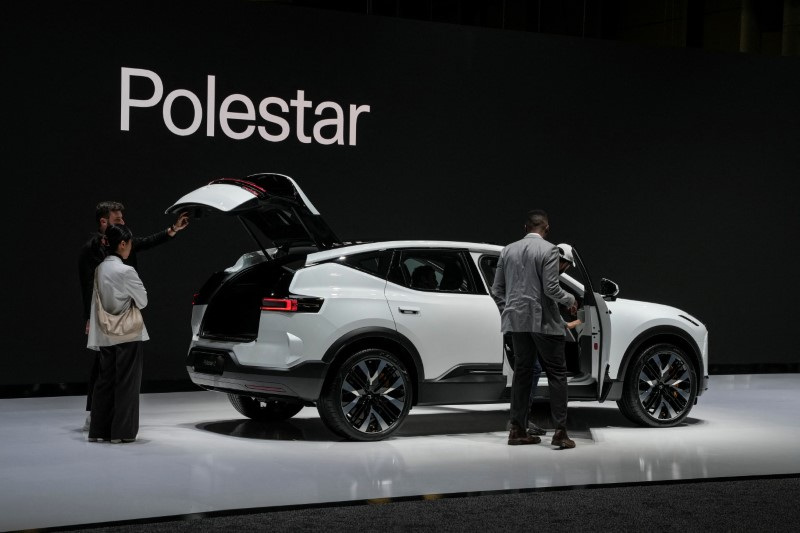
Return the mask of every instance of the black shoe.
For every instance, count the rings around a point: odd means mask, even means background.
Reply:
[[[575,442],[569,438],[565,430],[560,429],[555,432],[550,445],[557,446],[561,449],[569,448],[567,449],[575,448]]]
[[[537,436],[529,436],[517,425],[512,423],[508,439],[508,445],[524,445],[537,444],[541,442],[541,438]]]
[[[529,421],[528,424],[527,434],[531,436],[542,436],[546,434],[546,430],[538,426],[531,421]]]

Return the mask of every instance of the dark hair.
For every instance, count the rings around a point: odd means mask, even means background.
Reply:
[[[105,246],[105,238],[103,234],[97,233],[92,235],[88,244],[89,250],[89,254],[93,261],[97,264],[101,263],[107,255],[108,251]]]
[[[120,243],[124,241],[130,241],[132,237],[132,232],[126,225],[115,225],[111,224],[106,228],[105,235],[107,242],[107,246],[109,253],[115,253]]]
[[[111,201],[104,201],[96,204],[96,210],[95,214],[96,220],[99,224],[101,218],[109,218],[111,212],[116,211],[123,211],[126,209],[122,203]]]
[[[525,227],[526,231],[530,232],[541,228],[545,228],[549,223],[548,214],[544,211],[539,209],[535,209],[528,212],[526,218]]]

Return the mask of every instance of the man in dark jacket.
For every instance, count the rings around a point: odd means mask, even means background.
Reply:
[[[91,309],[95,268],[105,259],[104,242],[104,235],[106,227],[111,224],[118,225],[124,225],[124,205],[118,202],[105,201],[97,204],[95,215],[98,226],[97,232],[92,234],[81,250],[79,256],[79,274],[82,296],[83,311],[85,323],[85,332],[88,336],[90,311]],[[188,224],[188,213],[181,213],[175,222],[169,228],[146,237],[134,237],[130,255],[124,263],[137,268],[137,253],[154,247],[169,241],[180,231],[186,228]],[[90,412],[94,385],[99,371],[99,360],[97,352],[92,352],[95,359],[89,378],[86,411]],[[88,431],[89,420],[88,414],[83,430]]]

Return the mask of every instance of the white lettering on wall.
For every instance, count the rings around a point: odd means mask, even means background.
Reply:
[[[344,124],[343,111],[340,105],[334,102],[322,102],[315,110],[315,115],[320,116],[325,109],[334,109],[336,113],[336,118],[319,120],[315,125],[313,131],[314,138],[318,143],[326,145],[336,143],[340,145],[344,144]],[[334,136],[327,139],[322,136],[322,128],[328,126],[333,126],[336,128]]]
[[[239,140],[249,138],[255,129],[254,125],[247,125],[242,132],[236,132],[229,126],[228,121],[232,119],[235,120],[243,120],[251,122],[255,120],[255,110],[252,102],[248,97],[238,94],[232,94],[224,99],[220,107],[219,117],[221,130],[230,138]],[[246,112],[235,112],[228,110],[233,102],[241,102],[245,106]]]
[[[121,131],[129,131],[130,125],[130,107],[151,107],[156,105],[161,99],[163,95],[163,85],[159,76],[155,73],[148,70],[128,68],[122,67],[121,92]],[[148,78],[154,84],[154,91],[152,96],[145,100],[135,100],[130,97],[130,80],[131,76]]]
[[[202,121],[202,107],[199,99],[196,95],[189,91],[184,89],[178,89],[169,93],[164,100],[163,109],[163,115],[164,123],[171,132],[177,135],[186,136],[193,134],[199,129]],[[185,96],[192,104],[194,112],[194,117],[190,126],[186,128],[180,128],[176,126],[172,118],[172,106],[176,98]]]
[[[356,136],[357,122],[358,116],[362,113],[369,113],[371,109],[369,105],[364,105],[358,106],[350,104],[350,120],[349,143],[351,145],[356,145]]]
[[[216,77],[210,74],[206,78],[205,110],[200,96],[188,89],[174,89],[164,97],[164,84],[159,75],[151,70],[121,67],[120,131],[131,131],[131,116],[133,108],[153,108],[161,104],[163,121],[168,131],[178,136],[190,136],[199,130],[205,114],[207,137],[215,137],[215,128],[218,116],[220,129],[228,138],[236,140],[249,139],[256,130],[261,138],[270,142],[281,142],[290,138],[293,123],[296,140],[305,144],[317,143],[323,145],[344,145],[347,137],[347,144],[354,147],[357,143],[357,129],[359,116],[371,112],[371,106],[351,104],[347,107],[332,101],[323,101],[315,106],[314,102],[306,97],[304,90],[297,90],[294,98],[288,101],[277,96],[268,96],[260,100],[257,107],[251,98],[242,94],[230,94],[222,100],[217,110],[216,105]],[[173,107],[177,99],[185,99],[192,105],[192,121],[187,127],[182,115],[178,115],[182,124],[176,124],[173,114]],[[147,98],[131,98],[131,82],[136,83],[138,92],[144,80],[148,80],[144,93]]]
[[[296,115],[296,131],[297,139],[302,143],[311,143],[311,138],[306,135],[304,131],[304,110],[311,107],[312,103],[304,99],[304,91],[298,89],[297,94],[297,99],[290,101],[290,106],[297,108]]]
[[[259,114],[267,122],[280,126],[281,133],[276,135],[270,134],[264,126],[258,126],[259,134],[266,140],[274,142],[279,142],[288,138],[290,134],[290,126],[287,120],[280,116],[273,114],[268,111],[269,105],[278,106],[283,113],[289,113],[289,107],[285,100],[277,97],[269,97],[262,100],[259,106]]]
[[[215,102],[215,76],[207,76],[207,108],[209,111],[207,114],[207,127],[206,129],[208,138],[214,136],[215,122],[214,112]]]

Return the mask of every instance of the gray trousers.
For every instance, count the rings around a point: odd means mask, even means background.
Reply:
[[[119,439],[136,439],[139,427],[139,396],[142,377],[143,343],[138,341],[100,348],[100,365],[99,374],[95,384],[92,397],[89,438],[99,438],[104,440]]]
[[[514,373],[512,383],[510,416],[512,422],[521,428],[526,428],[529,411],[531,393],[537,357],[548,377],[551,412],[557,429],[566,429],[567,409],[567,388],[565,350],[565,337],[561,335],[549,335],[525,332],[512,332],[512,340],[515,357]]]

